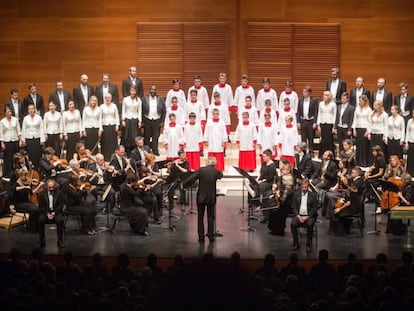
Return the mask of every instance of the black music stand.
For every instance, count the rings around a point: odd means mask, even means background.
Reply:
[[[244,212],[244,203],[245,201],[244,194],[245,178],[249,181],[252,186],[256,186],[257,187],[259,186],[255,178],[249,175],[245,170],[235,166],[232,167],[243,177],[242,199],[242,208],[240,212]],[[251,231],[255,232],[257,230],[251,226],[251,219],[255,219],[257,218],[253,216],[253,208],[252,204],[248,201],[248,217],[247,219],[248,223],[247,227],[244,227],[239,230],[246,231]]]
[[[175,233],[176,229],[174,225],[173,226],[171,220],[172,218],[179,219],[179,217],[175,215],[172,214],[172,211],[174,203],[172,203],[172,207],[170,207],[170,203],[169,201],[172,193],[171,192],[175,191],[176,188],[180,182],[180,181],[179,177],[178,179],[171,183],[167,189],[164,195],[164,192],[163,195],[163,202],[166,198],[167,202],[168,216],[168,223],[161,226],[162,229],[169,229]]]
[[[109,225],[109,215],[112,211],[113,214],[113,210],[109,208],[109,205],[108,196],[112,188],[112,184],[108,184],[105,189],[101,195],[101,202],[104,202],[104,208],[106,211],[106,226],[101,226],[98,231],[99,233],[104,232],[108,232],[111,234],[115,234],[115,232],[114,228]]]
[[[185,188],[189,189],[190,193],[189,194],[189,204],[190,208],[189,210],[184,212],[184,215],[193,214],[197,214],[197,212],[194,208],[193,210],[193,188],[198,188],[198,181],[196,185],[195,181],[190,184],[186,181],[190,178],[189,177],[195,172],[189,171],[186,173],[184,173],[181,177],[182,182],[183,180],[182,187]]]

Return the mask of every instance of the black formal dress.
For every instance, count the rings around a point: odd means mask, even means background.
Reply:
[[[205,231],[204,222],[204,218],[205,210],[207,209],[208,226],[207,233],[210,241],[214,241],[213,230],[214,232],[215,205],[217,200],[216,195],[217,197],[216,180],[223,178],[223,173],[211,165],[208,165],[199,169],[195,171],[193,175],[189,177],[190,178],[183,183],[186,184],[192,184],[195,180],[199,180],[199,185],[197,193],[198,221],[198,231],[199,241],[204,241]]]
[[[29,200],[29,197],[32,193],[31,189],[26,188],[18,190],[16,188],[22,186],[16,182],[14,182],[10,189],[11,189],[10,197],[10,201],[15,207],[16,211],[23,211],[29,214],[29,218],[27,228],[28,232],[34,233],[38,231],[39,210],[38,206]]]
[[[66,198],[64,194],[60,191],[55,189],[52,193],[46,190],[39,194],[39,236],[41,243],[45,241],[45,224],[50,223],[55,223],[56,225],[58,241],[63,242],[64,218],[62,212],[65,204]],[[48,214],[54,214],[53,219],[48,219]],[[50,201],[50,197],[52,198],[52,202]]]
[[[352,219],[346,217],[349,216],[354,215],[358,213],[360,206],[360,198],[357,191],[350,191],[345,193],[345,202],[350,202],[350,205],[342,209],[337,213],[333,212],[336,210],[333,210],[330,219],[329,228],[329,232],[335,235],[343,236],[349,233],[350,228],[352,224]]]
[[[120,199],[120,209],[122,214],[129,217],[131,229],[136,233],[144,236],[148,222],[148,212],[142,199],[143,195],[143,190],[139,189],[134,189],[124,182],[120,187],[121,194]]]

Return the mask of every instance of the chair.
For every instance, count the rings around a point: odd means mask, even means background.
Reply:
[[[27,211],[25,211],[15,207],[14,205],[10,205],[10,219],[8,231],[10,232],[11,231],[13,219],[17,212],[23,214],[22,221],[23,219],[23,225],[26,227],[28,223]]]
[[[64,223],[64,232],[66,236],[66,226],[67,222],[70,217],[75,217],[77,220],[80,232],[81,233],[83,233],[81,215],[78,213],[70,211],[67,210],[66,205],[63,207],[63,211]]]
[[[311,243],[313,244],[313,240],[315,240],[315,246],[317,246],[318,242],[318,224],[322,224],[322,221],[318,219],[316,219],[316,220],[313,227],[313,235]],[[298,232],[299,232],[299,244],[302,236],[303,235],[304,235],[306,240],[307,231],[307,227],[305,223],[301,224],[300,224]]]
[[[359,228],[360,232],[360,236],[363,237],[363,233],[365,214],[365,209],[364,198],[365,194],[364,193],[358,196],[359,205],[359,209],[355,214],[343,217],[345,219],[355,220],[357,223],[357,227]]]
[[[115,216],[114,222],[113,222],[112,226],[109,231],[113,234],[116,234],[116,229],[115,231],[116,226],[120,221],[125,220],[131,220],[131,217],[126,215],[122,213],[120,209],[115,207],[112,211],[113,216]]]

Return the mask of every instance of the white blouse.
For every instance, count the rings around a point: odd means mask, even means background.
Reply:
[[[408,120],[406,131],[405,139],[405,143],[414,143],[414,118],[412,118]]]
[[[352,126],[353,129],[360,128],[365,128],[365,129],[369,128],[370,123],[369,121],[369,117],[372,113],[372,109],[370,107],[366,107],[362,108],[358,105],[355,110],[354,115]]]
[[[121,119],[123,120],[128,119],[138,119],[140,123],[142,120],[142,103],[141,98],[137,97],[133,100],[130,96],[123,98]]]
[[[82,122],[82,131],[85,131],[85,129],[96,128],[97,128],[102,131],[102,113],[100,107],[95,107],[93,110],[90,106],[86,106],[83,111]]]
[[[368,132],[372,134],[382,134],[385,136],[383,137],[388,137],[388,115],[385,111],[379,116],[376,114],[370,114],[369,119],[370,125],[368,129]]]
[[[45,139],[43,132],[43,122],[42,118],[38,115],[34,115],[33,117],[29,115],[28,115],[24,117],[22,124],[22,138],[25,139],[35,139],[40,138],[40,141],[44,143]]]
[[[80,132],[82,129],[82,121],[81,116],[79,110],[75,109],[73,112],[69,111],[67,111],[63,112],[63,134],[66,135],[69,133],[73,133]]]
[[[49,111],[45,113],[43,121],[44,129],[44,133],[47,134],[58,134],[63,133],[63,129],[61,113],[57,111],[53,113],[50,112],[52,111]]]
[[[119,116],[117,107],[115,104],[111,103],[110,105],[106,104],[103,104],[100,106],[102,118],[102,125],[105,126],[114,125],[119,127],[120,122],[119,121]]]
[[[388,119],[388,138],[398,140],[402,140],[404,139],[405,129],[405,121],[403,117],[399,115],[395,118],[391,115]]]
[[[18,141],[21,134],[20,126],[19,122],[17,118],[12,116],[10,120],[8,120],[5,116],[0,122],[0,141],[5,142],[9,142]]]
[[[323,124],[334,124],[336,119],[337,110],[337,106],[336,102],[332,101],[327,104],[326,105],[324,101],[319,103],[318,112],[317,123],[318,125]]]

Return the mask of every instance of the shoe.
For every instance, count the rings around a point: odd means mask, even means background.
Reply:
[[[312,251],[312,247],[308,245],[306,248],[306,253],[310,253]]]
[[[382,214],[382,210],[381,207],[377,207],[375,214],[378,214],[376,215],[381,214]]]
[[[215,240],[214,236],[210,235],[212,236],[208,235],[205,235],[208,237],[210,243],[214,243],[215,241]]]
[[[65,248],[65,246],[63,242],[64,241],[59,240],[57,243],[58,248]]]
[[[299,249],[300,248],[299,244],[294,244],[291,250],[291,251],[295,251]]]
[[[43,248],[44,248],[46,244],[45,241],[46,240],[41,240],[38,245],[38,247]]]

